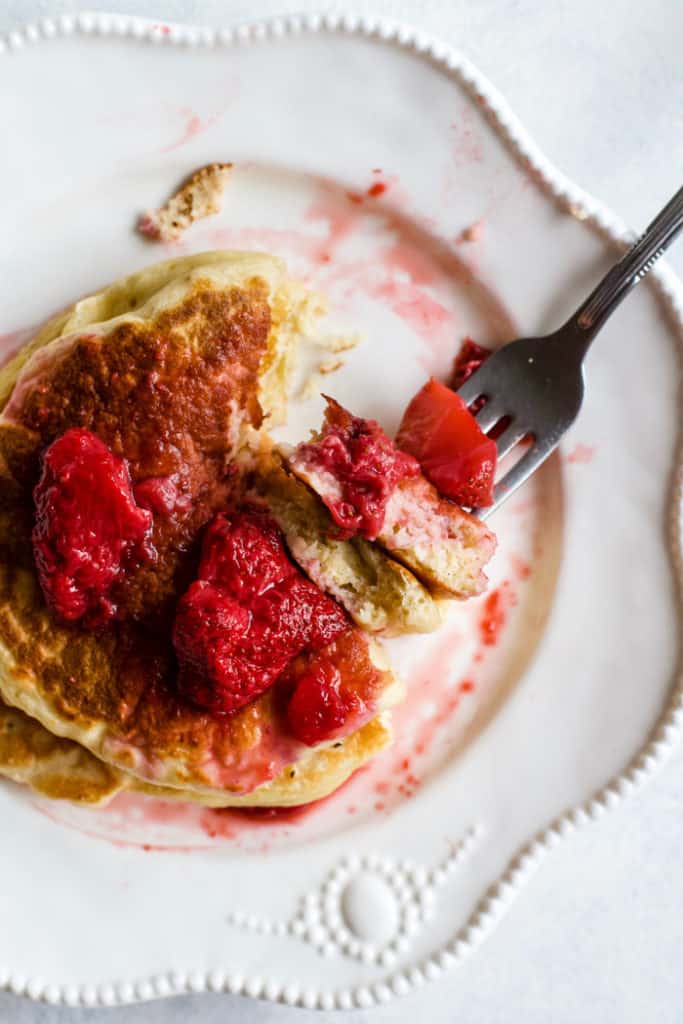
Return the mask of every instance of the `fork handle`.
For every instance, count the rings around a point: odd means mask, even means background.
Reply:
[[[584,352],[605,322],[629,291],[645,276],[662,254],[683,228],[683,188],[681,188],[655,218],[640,238],[631,246],[620,260],[616,263],[566,325],[573,328],[578,341],[583,341]]]

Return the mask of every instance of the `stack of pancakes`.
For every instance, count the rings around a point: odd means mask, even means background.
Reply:
[[[456,587],[439,579],[438,553],[422,574],[363,538],[336,540],[328,511],[312,489],[291,473],[275,451],[263,425],[283,421],[297,343],[320,307],[317,299],[288,279],[282,262],[263,254],[214,252],[169,261],[143,270],[56,315],[0,374],[0,773],[51,797],[100,804],[124,788],[219,806],[285,806],[305,803],[328,794],[390,740],[389,709],[403,692],[377,640],[369,636],[370,657],[384,672],[375,716],[344,738],[310,747],[293,745],[286,767],[262,782],[249,770],[264,735],[276,728],[266,694],[229,719],[214,717],[182,700],[171,683],[175,669],[168,616],[191,576],[204,523],[238,496],[265,503],[282,531],[291,557],[315,583],[343,605],[351,619],[369,634],[423,633],[437,628],[444,591],[461,598],[481,589],[481,568],[492,551],[492,537],[483,526],[453,506],[453,516],[466,523],[468,541]],[[154,526],[160,562],[140,568],[126,584],[132,622],[96,631],[59,621],[47,607],[35,571],[31,541],[34,518],[32,495],[45,447],[71,427],[90,429],[129,464],[132,480],[179,473],[197,498],[180,534],[170,538]],[[236,773],[244,760],[244,779],[235,783]]]

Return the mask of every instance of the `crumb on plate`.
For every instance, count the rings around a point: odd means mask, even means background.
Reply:
[[[177,240],[186,229],[195,221],[219,212],[221,208],[221,199],[231,173],[232,164],[214,162],[200,168],[187,178],[178,191],[159,209],[145,212],[138,220],[137,229],[139,233],[152,240],[167,242]]]

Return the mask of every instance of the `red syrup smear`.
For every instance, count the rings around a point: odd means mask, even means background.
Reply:
[[[486,647],[491,647],[497,644],[503,629],[507,621],[510,609],[516,604],[516,596],[511,592],[510,584],[506,581],[488,595],[484,603],[482,613],[479,620],[479,628],[481,643]]]
[[[587,464],[592,461],[596,453],[596,447],[587,445],[579,442],[566,456],[566,461],[571,464]]]
[[[210,839],[221,838],[235,839],[240,831],[296,825],[306,822],[324,806],[332,803],[355,776],[351,776],[339,789],[325,797],[307,804],[289,807],[204,809],[200,812],[199,819],[200,828]]]
[[[474,682],[469,676],[458,684],[454,691],[450,692],[437,712],[432,718],[425,721],[417,734],[414,745],[414,753],[419,756],[425,753],[438,730],[447,723],[460,705],[463,695],[472,693],[476,687]]]
[[[317,257],[319,261],[324,256],[331,257],[346,238],[354,232],[359,223],[359,214],[353,207],[358,205],[353,197],[356,193],[348,193],[344,198],[335,191],[324,190],[309,206],[305,214],[305,219],[310,223],[322,223],[324,227],[324,237],[318,242],[317,251]],[[350,200],[351,205],[346,200]]]
[[[510,555],[510,562],[512,570],[516,577],[521,583],[529,579],[532,573],[532,568],[530,564],[524,560],[513,554],[514,555]]]
[[[189,107],[181,107],[177,109],[177,114],[183,118],[185,122],[183,133],[177,140],[163,147],[160,151],[162,153],[167,153],[183,146],[199,135],[211,128],[220,118],[222,114],[216,114],[203,119]]]
[[[388,774],[374,782],[374,793],[390,804],[386,798],[396,793],[408,798],[415,794],[424,781],[421,769],[424,758],[436,739],[447,735],[446,731],[464,700],[477,690],[476,668],[484,662],[488,654],[500,641],[509,620],[509,613],[518,601],[512,582],[506,580],[485,597],[473,625],[478,634],[479,643],[459,682],[454,684],[449,670],[453,654],[463,634],[456,628],[452,628],[436,643],[430,656],[417,666],[408,680],[408,697],[404,704],[394,709],[393,718],[397,747],[388,765]],[[510,561],[514,579],[522,583],[528,580],[532,570],[530,564],[512,555]],[[435,714],[421,722],[408,741],[408,732],[426,701],[436,705]]]
[[[438,702],[440,706],[436,716],[421,723],[415,734],[408,757],[404,746],[393,760],[390,770],[390,787],[405,797],[413,795],[421,781],[413,771],[412,758],[421,756],[431,743],[439,727],[453,712],[460,699],[449,684],[449,671],[454,650],[461,638],[460,628],[450,627],[437,641],[430,655],[421,664],[417,666],[408,680],[408,696],[406,701],[395,709],[392,716],[394,733],[400,743],[401,737],[406,736],[424,701]],[[455,695],[458,701],[453,703]]]
[[[378,284],[367,283],[365,289],[371,297],[383,300],[392,310],[397,317],[402,320],[417,334],[432,346],[445,336],[447,327],[453,322],[453,315],[437,300],[423,293],[412,283],[386,279]]]
[[[206,808],[185,801],[151,797],[125,792],[119,794],[105,807],[92,809],[91,814],[101,819],[88,824],[60,817],[58,803],[33,801],[34,808],[56,824],[65,826],[90,838],[102,840],[117,848],[170,853],[189,853],[216,849],[216,840],[225,840],[238,849],[244,840],[253,840],[259,833],[263,839],[256,852],[268,852],[271,842],[290,835],[293,830],[309,822],[326,806],[337,807],[339,814],[355,814],[359,808],[354,802],[344,806],[349,787],[368,770],[364,765],[331,794],[308,804],[281,808]],[[137,829],[156,827],[181,829],[188,833],[188,842],[165,841],[157,834],[151,843],[129,834]],[[107,818],[115,815],[118,819],[107,824]],[[255,848],[251,843],[247,848],[253,852]],[[369,793],[365,802],[369,805]]]
[[[131,839],[126,839],[99,831],[96,825],[89,827],[61,818],[58,813],[59,805],[52,800],[44,804],[37,801],[32,801],[33,808],[55,824],[67,827],[89,838],[106,841],[111,845],[119,849],[137,849],[145,852],[156,851],[168,853],[190,853],[199,850],[206,850],[211,848],[210,843],[196,844],[159,844],[147,843]],[[142,802],[144,797],[131,797],[127,794],[121,794],[105,807],[96,809],[95,813],[104,813],[118,809],[118,802],[124,798]]]
[[[390,183],[391,206],[381,212],[394,238],[387,244],[374,242],[372,256],[359,259],[348,255],[344,250],[346,240],[355,239],[367,222],[367,217],[380,215],[380,207],[362,201],[362,193],[345,194],[328,185],[323,185],[304,213],[303,229],[236,228],[204,228],[202,239],[208,247],[266,249],[280,255],[301,260],[302,266],[296,270],[304,280],[333,296],[338,304],[351,301],[360,293],[385,306],[424,342],[425,350],[420,357],[427,374],[442,374],[453,351],[458,326],[456,314],[434,295],[435,288],[450,287],[451,279],[460,281],[465,286],[479,288],[497,333],[514,333],[506,312],[487,290],[479,287],[472,271],[444,242],[434,242],[443,252],[443,259],[426,251],[423,230],[410,219],[411,205],[393,176],[384,174],[382,178]]]
[[[335,268],[322,276],[321,285],[329,290],[336,283],[343,285],[345,298],[351,298],[360,291],[369,297],[385,305],[429,346],[430,354],[424,361],[427,369],[431,370],[435,361],[452,346],[456,326],[454,313],[426,291],[447,277],[435,261],[421,253],[416,245],[397,240],[368,260],[341,260],[339,250],[344,241],[355,233],[363,222],[364,214],[359,208],[363,203],[363,196],[358,193],[343,195],[327,190],[313,202],[305,215],[308,222],[326,224],[325,236],[318,244],[312,259],[321,266],[335,262]]]
[[[349,201],[356,205],[362,205],[367,198],[374,199],[384,195],[392,185],[389,181],[375,181],[363,192],[355,191],[351,190],[346,192],[346,196]],[[382,173],[378,168],[371,173],[375,174]]]

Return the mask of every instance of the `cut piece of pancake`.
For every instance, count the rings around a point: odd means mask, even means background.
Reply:
[[[481,593],[487,583],[483,570],[495,550],[495,536],[483,523],[453,503],[441,497],[432,484],[420,473],[418,462],[395,447],[376,421],[355,417],[330,397],[321,429],[286,455],[286,466],[317,494],[330,511],[346,535],[357,536],[365,530],[394,558],[411,570],[437,595],[465,598]],[[364,524],[360,504],[371,499],[373,508],[371,528]],[[400,478],[387,477],[393,463]],[[409,459],[412,464],[404,468],[401,459]],[[354,474],[359,474],[357,488]]]
[[[442,619],[439,605],[412,573],[379,548],[360,537],[342,541],[333,539],[334,525],[328,511],[318,497],[297,477],[287,472],[278,456],[267,453],[260,459],[255,476],[255,491],[265,499],[271,513],[283,532],[292,557],[313,581],[342,605],[357,624],[371,632],[392,635],[414,632],[430,632],[438,627]]]
[[[263,806],[303,803],[330,791],[388,741],[388,727],[378,716],[400,696],[400,688],[376,644],[368,644],[366,657],[380,666],[381,690],[354,734],[335,742],[306,748],[281,729],[282,711],[272,690],[230,718],[211,717],[182,701],[175,688],[176,663],[170,635],[175,602],[195,572],[197,536],[212,514],[240,496],[241,481],[229,469],[247,430],[260,427],[264,412],[276,418],[284,400],[288,363],[299,322],[318,307],[298,287],[289,285],[280,262],[259,254],[212,253],[167,262],[134,275],[60,314],[0,374],[0,394],[6,403],[0,422],[0,695],[58,736],[77,741],[104,761],[152,786],[165,786],[210,803]],[[45,604],[36,576],[30,537],[34,516],[32,490],[38,476],[40,452],[74,425],[90,430],[128,462],[133,485],[150,478],[171,477],[187,501],[168,518],[155,517],[153,537],[158,562],[131,570],[115,596],[122,620],[99,632],[57,622]]]
[[[449,501],[440,497],[435,488],[422,476],[401,481],[388,501],[384,525],[378,539],[380,543],[398,559],[411,569],[436,593],[461,598],[476,596],[486,588],[486,579],[483,570],[495,551],[496,543],[494,535],[482,522]]]

